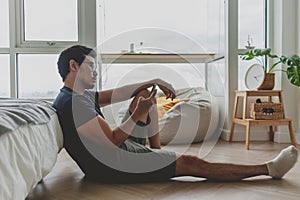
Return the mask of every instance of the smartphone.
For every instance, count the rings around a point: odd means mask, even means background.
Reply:
[[[156,85],[155,83],[152,87],[151,92],[150,90],[149,98],[151,95],[154,91],[156,87]]]

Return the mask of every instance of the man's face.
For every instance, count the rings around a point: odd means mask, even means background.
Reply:
[[[85,60],[84,60],[79,69],[77,76],[77,81],[81,81],[80,82],[83,86],[86,89],[90,89],[94,88],[95,85],[97,80],[97,75],[96,68],[97,66],[94,59],[90,56],[86,56]]]

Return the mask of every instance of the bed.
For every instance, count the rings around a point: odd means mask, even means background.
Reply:
[[[17,199],[15,200],[25,199],[27,195],[51,170],[56,162],[57,156],[63,145],[63,136],[56,113],[49,102],[38,100],[28,100],[16,99],[0,98],[0,179],[1,183],[0,194],[0,199]]]

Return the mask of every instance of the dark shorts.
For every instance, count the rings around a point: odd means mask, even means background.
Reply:
[[[135,183],[148,182],[167,181],[171,178],[175,176],[176,170],[176,156],[175,152],[166,151],[166,150],[148,148],[145,144],[146,138],[142,137],[134,137],[139,135],[138,130],[142,134],[146,134],[148,131],[148,124],[142,124],[138,123],[134,129],[135,136],[130,137],[121,145],[119,150],[114,154],[115,160],[114,165],[118,168],[106,166],[100,168],[97,174],[93,173],[89,178],[96,179],[99,181],[107,183]],[[125,121],[130,115],[129,112],[124,118]]]

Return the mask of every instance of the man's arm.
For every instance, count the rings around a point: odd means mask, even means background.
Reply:
[[[136,124],[140,119],[144,115],[149,112],[150,109],[155,102],[156,91],[151,94],[151,96],[147,98],[140,97],[137,104],[136,108],[130,117],[118,127],[112,130],[104,119],[99,116],[96,117],[83,124],[77,128],[77,131],[85,137],[99,144],[107,146],[113,147],[113,145],[120,146],[128,137],[131,133]]]
[[[130,118],[129,118],[118,127],[116,129],[112,130],[104,119],[99,116],[96,117],[77,128],[77,131],[85,137],[89,139],[98,144],[103,145],[109,147],[119,146],[126,140],[133,129],[138,120],[138,117],[134,114],[132,114]]]
[[[127,100],[133,97],[140,91],[154,85],[155,84],[157,84],[160,89],[162,90],[167,97],[168,98],[174,99],[176,97],[174,87],[173,89],[172,85],[160,79],[155,79],[145,82],[128,85],[113,89],[104,91],[100,91],[98,97],[98,102],[101,107],[115,103]]]

